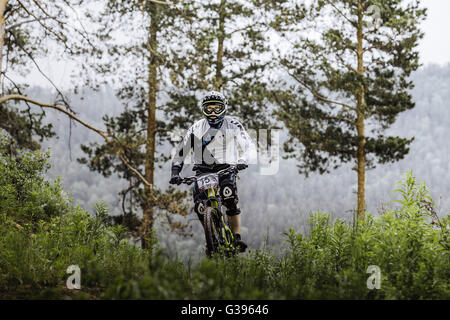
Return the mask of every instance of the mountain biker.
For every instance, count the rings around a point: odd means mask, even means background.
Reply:
[[[201,107],[205,118],[198,121],[191,126],[176,150],[172,163],[170,184],[182,184],[182,179],[179,174],[183,167],[186,156],[193,149],[194,158],[194,170],[197,176],[201,174],[217,172],[234,165],[240,170],[247,168],[249,161],[253,161],[256,151],[250,137],[238,120],[233,117],[225,116],[228,105],[227,99],[220,93],[216,91],[212,91],[203,97]],[[231,229],[235,235],[236,243],[242,253],[247,247],[240,234],[240,217],[241,211],[238,205],[238,199],[236,181],[236,176],[233,172],[219,178],[220,195],[227,210],[226,212]],[[204,195],[198,192],[194,185],[193,195],[196,213],[203,226],[203,220],[204,209],[201,200]]]

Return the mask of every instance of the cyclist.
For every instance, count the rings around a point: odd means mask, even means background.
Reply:
[[[193,149],[194,169],[196,175],[207,173],[217,172],[236,164],[238,171],[247,168],[249,163],[255,163],[256,149],[250,137],[238,120],[233,117],[225,116],[228,105],[227,99],[220,93],[214,90],[203,97],[201,107],[205,118],[198,121],[191,126],[176,150],[172,163],[170,184],[182,184],[182,179],[179,174],[183,167],[185,159],[188,153]],[[238,199],[236,181],[236,176],[233,172],[219,178],[220,195],[227,210],[226,212],[231,229],[235,235],[236,243],[242,253],[247,247],[240,234],[240,217],[241,211],[238,205]],[[201,200],[202,194],[198,192],[194,186],[193,195],[196,213],[203,226],[203,219],[204,209]]]

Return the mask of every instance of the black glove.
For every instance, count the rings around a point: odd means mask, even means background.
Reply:
[[[172,173],[171,178],[169,182],[171,184],[175,184],[180,185],[182,182],[183,181],[179,174],[181,170],[181,168],[177,167],[172,167]]]
[[[240,170],[244,170],[244,169],[248,168],[248,165],[244,163],[239,163],[239,165],[238,163],[236,167],[240,172]]]
[[[179,175],[175,175],[177,176],[172,176],[169,182],[171,184],[175,184],[179,185],[181,184],[183,180],[182,179]]]

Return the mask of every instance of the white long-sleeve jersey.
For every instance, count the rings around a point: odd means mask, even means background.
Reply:
[[[172,162],[172,167],[177,167],[182,168],[185,162],[186,156],[193,150],[193,164],[201,164],[205,165],[220,164],[235,164],[239,163],[254,164],[257,158],[256,148],[254,143],[247,132],[235,117],[225,116],[222,126],[218,129],[211,127],[206,119],[199,120],[190,127],[175,152]]]

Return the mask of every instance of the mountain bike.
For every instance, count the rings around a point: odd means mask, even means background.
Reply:
[[[196,186],[200,192],[204,192],[206,196],[206,200],[202,200],[202,203],[205,209],[204,212],[204,227],[207,250],[207,255],[210,256],[214,253],[222,252],[228,257],[235,255],[238,251],[235,241],[234,234],[229,225],[225,220],[222,211],[222,201],[220,194],[219,177],[232,173],[237,174],[239,170],[234,166],[229,166],[231,167],[219,171],[216,173],[206,173],[196,176],[186,177],[182,179],[182,183],[189,184],[196,183]]]

